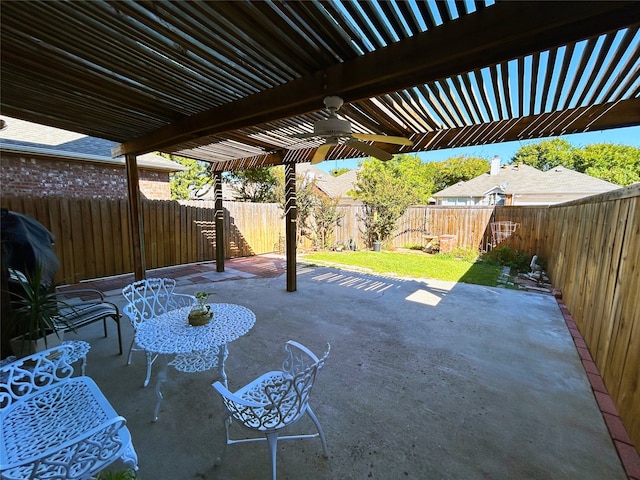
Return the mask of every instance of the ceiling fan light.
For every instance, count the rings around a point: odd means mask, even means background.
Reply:
[[[350,134],[351,129],[351,125],[349,121],[336,118],[329,118],[317,121],[314,125],[314,134],[319,136],[328,135],[346,135]]]

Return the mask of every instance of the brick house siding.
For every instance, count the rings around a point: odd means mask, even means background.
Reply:
[[[126,171],[123,165],[110,165],[65,159],[43,158],[32,156],[3,153],[0,159],[0,193],[4,196],[63,196],[69,198],[122,199],[128,197]],[[139,166],[139,182],[141,195],[147,199],[164,200],[170,199],[169,172],[149,170]]]

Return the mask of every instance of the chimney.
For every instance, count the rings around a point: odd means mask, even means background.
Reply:
[[[501,160],[499,156],[495,155],[497,156],[494,156],[491,162],[491,164],[490,175],[493,176],[497,175],[499,173]]]

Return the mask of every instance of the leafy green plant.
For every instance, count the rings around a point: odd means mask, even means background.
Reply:
[[[42,284],[42,267],[38,264],[34,272],[25,274],[14,270],[10,270],[19,286],[19,290],[9,292],[12,297],[10,316],[18,336],[22,337],[23,342],[45,338],[46,346],[46,334],[55,333],[59,336],[59,331],[70,327],[67,321],[58,314],[60,308],[73,308],[73,307],[57,299],[55,284],[46,286]]]
[[[171,198],[174,200],[179,199],[189,199],[192,193],[203,191],[212,186],[212,178],[208,171],[208,163],[170,154],[160,153],[161,156],[187,167],[187,170],[173,173],[169,175],[170,181]]]
[[[113,471],[105,471],[101,472],[97,475],[96,480],[137,480],[137,474],[135,470],[128,468],[123,470]]]
[[[425,196],[425,191],[418,188],[421,178],[416,174],[421,163],[420,158],[401,155],[388,162],[382,162],[372,159],[365,160],[357,174],[357,180],[352,191],[348,192],[353,198],[363,201],[363,215],[359,217],[362,222],[362,228],[365,238],[365,243],[371,247],[375,241],[385,243],[393,234],[396,228],[397,221],[411,204],[421,203]]]
[[[418,243],[416,244],[406,244],[402,247],[406,249],[417,250],[422,250],[424,249],[424,245]]]
[[[313,233],[315,246],[321,248],[327,248],[331,245],[335,228],[339,225],[341,220],[344,216],[344,212],[338,211],[337,206],[339,200],[330,198],[320,194],[316,194],[316,203],[312,210],[313,219],[311,229]]]
[[[200,292],[196,292],[194,296],[200,301],[206,301],[206,299],[212,294],[208,292],[198,291]]]
[[[508,266],[513,270],[520,272],[525,272],[529,271],[530,267],[531,256],[524,252],[519,251],[507,246],[497,247],[486,253],[481,257],[483,261],[496,265]]]

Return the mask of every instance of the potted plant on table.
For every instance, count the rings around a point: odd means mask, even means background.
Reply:
[[[196,292],[195,296],[197,300],[197,305],[194,306],[189,313],[188,317],[190,325],[197,326],[204,325],[210,321],[213,316],[213,312],[211,312],[210,307],[206,302],[210,294],[209,292]]]
[[[17,285],[17,289],[8,293],[12,296],[10,317],[18,336],[11,339],[10,344],[14,354],[20,357],[59,345],[62,341],[63,333],[69,326],[64,317],[59,315],[59,309],[63,307],[73,308],[56,298],[56,284],[42,285],[42,268],[38,265],[33,274],[24,274],[16,270],[10,269],[11,278]]]

